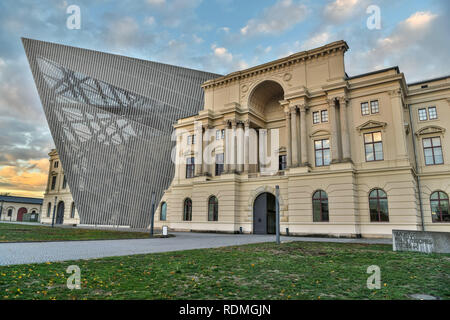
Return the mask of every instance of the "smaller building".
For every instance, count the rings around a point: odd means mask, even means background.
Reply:
[[[53,214],[55,212],[55,224],[79,224],[80,220],[69,186],[67,179],[64,173],[58,153],[56,149],[52,149],[49,154],[50,162],[48,179],[46,189],[44,195],[44,209],[40,221],[41,223],[52,224]]]
[[[39,198],[22,197],[12,196],[0,196],[0,221],[38,222],[40,218],[42,210],[43,199]]]

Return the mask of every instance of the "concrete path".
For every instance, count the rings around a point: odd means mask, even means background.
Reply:
[[[275,241],[275,236],[269,235],[238,235],[203,233],[174,233],[176,237],[168,238],[142,239],[79,241],[55,242],[19,243],[0,243],[0,265],[24,264],[100,258],[105,257],[175,251],[206,248],[214,248],[228,246],[267,242]],[[347,243],[386,244],[392,244],[392,239],[344,239],[297,237],[286,237],[282,236],[281,240],[286,241],[332,242]]]

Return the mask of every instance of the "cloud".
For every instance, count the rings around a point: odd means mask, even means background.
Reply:
[[[329,24],[336,24],[346,22],[351,18],[357,14],[362,14],[365,10],[368,5],[369,1],[365,0],[335,0],[324,7],[323,11],[324,23]]]
[[[270,35],[276,35],[290,29],[297,24],[305,19],[307,12],[307,7],[301,3],[291,0],[278,0],[274,5],[263,10],[262,14],[256,18],[249,20],[245,26],[240,30],[241,36]]]
[[[165,0],[147,0],[146,2],[149,4],[154,6],[154,5],[158,6],[160,5],[164,5],[166,3]]]

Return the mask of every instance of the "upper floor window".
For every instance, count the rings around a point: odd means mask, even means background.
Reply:
[[[435,106],[433,106],[426,108],[422,108],[418,109],[419,121],[434,120],[438,118],[437,114],[437,110]]]
[[[188,135],[187,145],[188,143],[188,145],[192,145],[196,143],[196,136],[194,135]]]
[[[288,169],[287,168],[287,156],[285,155],[279,155],[279,169],[280,171]]]
[[[361,114],[364,116],[372,114],[378,114],[379,112],[379,101],[377,100],[372,100],[374,101],[370,101],[370,108],[369,106],[369,102],[365,102],[361,103]]]
[[[57,176],[55,175],[53,176],[52,177],[51,186],[51,190],[54,190],[56,186],[56,180]]]
[[[381,132],[372,132],[374,133],[370,133],[364,134],[364,138],[365,152],[366,161],[377,161],[384,160],[383,149],[382,143]]]
[[[54,163],[54,168],[58,168],[59,164],[58,160],[57,162],[56,160]]]
[[[191,157],[186,159],[186,178],[193,178],[195,173],[195,158],[193,157]]]
[[[323,110],[319,111],[313,112],[313,124],[317,124],[322,122],[323,123],[328,122],[329,117],[328,116],[328,110]]]
[[[220,140],[224,139],[225,135],[225,129],[220,129],[222,130],[216,130],[216,140]]]
[[[316,140],[314,144],[315,150],[315,159],[316,167],[325,166],[331,165],[330,164],[331,159],[330,154],[330,144],[329,139],[323,139],[321,140]]]
[[[164,202],[161,204],[160,217],[160,221],[166,221],[167,208],[167,204],[168,203]]]
[[[432,221],[435,222],[450,222],[449,205],[449,199],[448,195],[444,192],[440,191],[436,191],[431,194],[430,201],[432,217]]]
[[[379,113],[379,104],[378,100],[375,100],[370,102],[371,106],[371,112],[372,114],[376,114]]]
[[[216,154],[215,159],[216,159],[215,164],[215,174],[216,176],[220,176],[223,173],[224,169],[224,154],[222,153],[220,154]]]
[[[424,138],[423,141],[424,152],[425,160],[425,164],[428,165],[432,165],[443,164],[443,158],[441,142],[440,137],[434,137],[430,138]]]
[[[322,110],[321,113],[321,121],[324,122],[328,122],[328,110]]]
[[[329,220],[328,201],[328,197],[326,192],[321,190],[317,190],[313,195],[313,222],[328,222]]]
[[[186,198],[184,202],[183,219],[185,221],[192,221],[192,201],[190,198]]]
[[[218,221],[218,200],[215,196],[211,196],[208,201],[208,221]]]
[[[389,222],[388,207],[388,203],[387,194],[381,189],[375,189],[370,192],[369,197],[369,202],[370,218],[371,222]]]
[[[66,189],[67,182],[66,177],[64,174],[63,179],[62,189]]]

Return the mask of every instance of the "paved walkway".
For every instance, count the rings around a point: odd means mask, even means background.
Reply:
[[[168,238],[142,239],[79,241],[54,242],[20,243],[0,243],[0,265],[24,264],[50,262],[85,259],[152,253],[207,248],[214,248],[228,246],[267,242],[275,241],[275,236],[269,235],[239,235],[204,233],[174,233],[176,237]],[[282,236],[281,241],[301,241],[324,242],[355,243],[378,244],[392,244],[391,239],[344,239],[297,237],[287,237]]]

